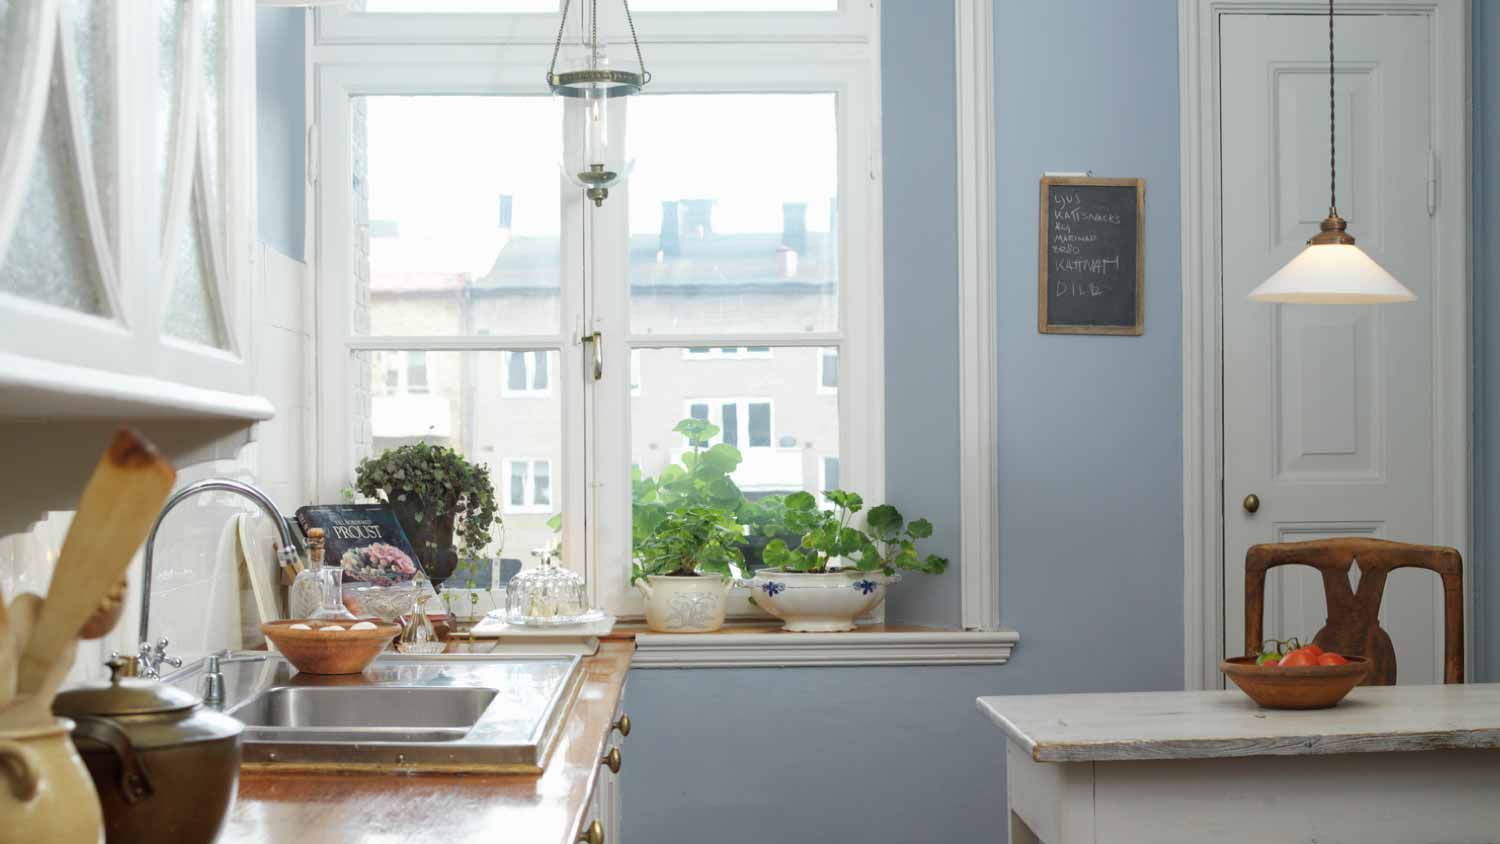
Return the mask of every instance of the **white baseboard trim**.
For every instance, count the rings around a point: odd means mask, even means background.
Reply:
[[[807,633],[755,632],[708,634],[675,634],[640,632],[636,637],[637,648],[631,668],[731,668],[945,665],[998,665],[1006,663],[1020,636],[1015,630],[980,631],[921,631],[853,633]]]

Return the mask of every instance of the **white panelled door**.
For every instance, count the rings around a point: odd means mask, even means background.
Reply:
[[[1246,301],[1247,293],[1301,250],[1328,210],[1328,19],[1317,15],[1249,14],[1223,17],[1220,85],[1223,289],[1224,641],[1228,655],[1244,650],[1244,554],[1249,545],[1348,535],[1433,544],[1462,545],[1462,539],[1435,535],[1433,355],[1434,231],[1428,186],[1432,163],[1433,46],[1429,19],[1414,15],[1339,15],[1337,23],[1338,208],[1361,247],[1418,295],[1417,303],[1379,306],[1266,305]],[[1426,571],[1400,570],[1390,576],[1380,620],[1393,639],[1402,683],[1440,683],[1441,620],[1438,578]],[[1326,614],[1321,579],[1311,568],[1290,567],[1273,570],[1267,582],[1266,636],[1307,640],[1323,625]],[[1249,512],[1244,499],[1258,496],[1259,511]]]

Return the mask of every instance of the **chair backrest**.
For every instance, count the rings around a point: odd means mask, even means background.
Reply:
[[[1464,682],[1464,653],[1462,559],[1457,549],[1361,538],[1342,538],[1301,542],[1253,545],[1247,552],[1245,566],[1245,623],[1246,653],[1256,653],[1263,642],[1263,623],[1266,571],[1282,565],[1305,565],[1321,571],[1327,607],[1327,620],[1312,641],[1325,649],[1368,658],[1373,665],[1364,682],[1368,685],[1394,685],[1397,677],[1395,652],[1388,634],[1379,625],[1378,617],[1388,574],[1398,568],[1421,568],[1436,572],[1441,578],[1444,595],[1444,683]],[[1357,591],[1350,587],[1349,568],[1357,562],[1360,572]]]

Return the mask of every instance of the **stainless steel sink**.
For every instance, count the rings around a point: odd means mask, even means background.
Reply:
[[[401,742],[450,741],[463,738],[479,722],[498,692],[487,688],[366,686],[362,687],[276,687],[265,690],[230,713],[260,735],[269,736],[278,729],[284,737],[317,738],[324,741],[380,740]]]
[[[384,654],[361,675],[300,675],[280,655],[240,654],[222,662],[225,691],[224,712],[246,724],[242,740],[244,764],[331,768],[362,767],[441,771],[540,772],[581,679],[580,657],[568,655],[512,656],[445,655],[431,658]],[[196,691],[201,683],[201,666],[192,666],[169,677],[169,681]]]

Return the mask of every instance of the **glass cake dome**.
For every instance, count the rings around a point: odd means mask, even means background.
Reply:
[[[532,555],[540,560],[539,564],[515,574],[507,584],[505,621],[514,624],[543,626],[577,624],[595,619],[599,615],[591,611],[583,578],[579,574],[555,564],[555,552],[550,547],[532,550]]]

